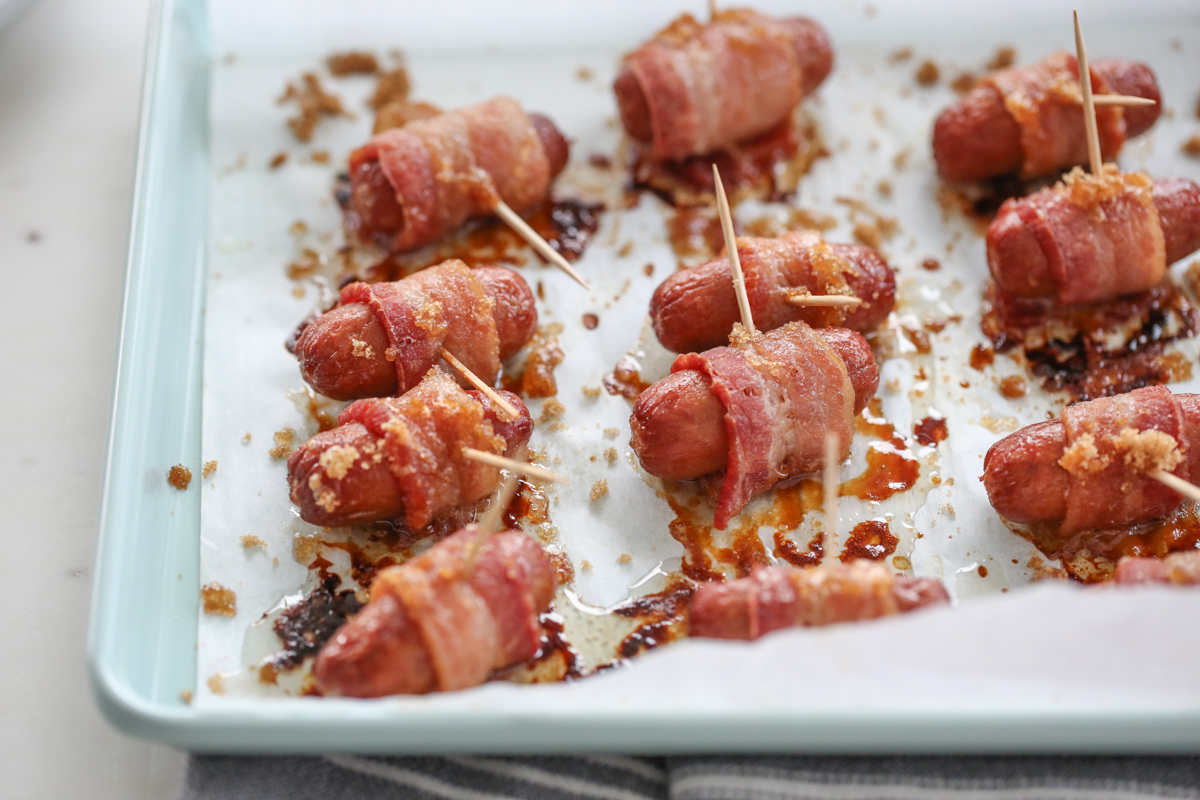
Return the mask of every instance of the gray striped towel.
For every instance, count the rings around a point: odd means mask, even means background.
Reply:
[[[570,757],[373,757],[336,755],[323,757],[260,757],[192,756],[181,800],[509,800],[515,798],[535,800],[659,800],[953,800],[1138,800],[1153,798],[1200,798],[1200,757],[745,757],[639,758],[609,755]]]

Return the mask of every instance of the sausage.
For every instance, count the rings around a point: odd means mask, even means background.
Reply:
[[[362,152],[352,155],[349,169],[350,187],[347,211],[347,224],[361,234],[385,241],[401,235],[405,225],[404,209],[396,188],[389,179],[380,161],[380,156],[374,148],[364,148]],[[530,113],[528,117],[549,163],[549,177],[551,181],[564,170],[569,157],[569,143],[551,120],[542,114]],[[404,242],[403,246],[395,249],[408,249],[428,242]]]
[[[474,503],[494,490],[499,472],[461,456],[462,446],[510,455],[529,440],[533,425],[527,409],[515,394],[498,392],[521,413],[515,421],[495,409],[489,399],[478,391],[462,392],[446,374],[435,372],[402,398],[360,400],[341,412],[337,428],[317,434],[294,451],[288,459],[288,476],[292,501],[299,509],[302,520],[329,527],[355,525],[403,517],[411,530],[418,530],[448,511]],[[498,436],[503,450],[495,447]]]
[[[1171,553],[1162,558],[1146,557],[1123,557],[1119,561],[1113,577],[1114,583],[1129,585],[1145,584],[1200,585],[1200,551],[1191,551]]]
[[[1130,184],[1120,206],[1109,205],[1101,215],[1091,211],[1096,205],[1081,205],[1071,197],[1072,188],[1095,180],[1084,176],[1069,186],[1060,184],[1028,196],[1007,200],[989,226],[986,236],[989,268],[998,288],[1008,294],[1025,297],[1051,297],[1064,304],[1094,302],[1149,289],[1161,281],[1167,266],[1200,248],[1200,186],[1182,177],[1154,181],[1147,194],[1143,185],[1133,186],[1136,176],[1127,173],[1120,178]],[[1163,247],[1161,260],[1154,245],[1153,215],[1162,229]],[[1140,193],[1148,209],[1138,209],[1135,195]],[[1086,187],[1078,193],[1086,199],[1091,196]]]
[[[467,566],[477,531],[471,526],[453,534],[410,562],[381,571],[372,584],[370,602],[354,617],[337,630],[318,655],[313,672],[323,694],[356,697],[374,697],[460,689],[481,684],[493,670],[523,661],[537,654],[543,632],[538,616],[550,606],[556,589],[555,568],[546,553],[532,538],[517,530],[490,535],[469,570]]]
[[[965,182],[979,181],[1019,172],[1027,157],[1022,144],[1021,127],[1006,107],[1002,94],[994,85],[984,82],[974,88],[938,117],[933,130],[933,150],[940,177],[948,181]],[[1091,63],[1091,70],[1105,85],[1108,92],[1155,99],[1155,106],[1122,108],[1124,133],[1117,142],[1103,152],[1104,158],[1115,158],[1124,139],[1139,135],[1152,127],[1161,112],[1160,91],[1153,71],[1143,63],[1120,59],[1102,59]],[[1073,166],[1072,162],[1057,164],[1059,169]],[[1079,124],[1082,129],[1082,105]]]
[[[797,319],[816,327],[836,326],[864,332],[875,329],[894,308],[895,278],[892,269],[876,250],[860,245],[824,243],[815,232],[791,232],[775,238],[739,237],[738,248],[755,324],[765,332]],[[675,272],[658,286],[651,300],[650,312],[655,331],[663,346],[676,353],[703,351],[724,344],[740,314],[727,256],[722,256],[696,267]],[[788,288],[808,289],[813,294],[848,294],[866,301],[855,309],[791,306],[780,294]]]
[[[985,455],[982,480],[992,506],[1002,517],[1020,524],[1062,524],[1064,532],[1115,527],[1148,521],[1170,513],[1184,498],[1129,466],[1124,454],[1134,452],[1111,443],[1127,426],[1139,431],[1167,429],[1185,458],[1174,471],[1184,479],[1200,477],[1200,394],[1173,394],[1163,387],[1149,387],[1116,397],[1095,399],[1063,410],[1077,431],[1090,428],[1091,443],[1070,432],[1062,419],[1035,423],[996,442]],[[1097,459],[1106,458],[1111,464],[1100,471],[1101,460],[1075,465],[1080,458],[1088,455],[1098,446]]]
[[[729,440],[725,420],[727,408],[713,391],[711,378],[696,370],[686,369],[677,371],[652,385],[638,395],[631,418],[631,444],[645,470],[659,478],[678,480],[694,479],[725,469],[729,458]],[[854,414],[859,413],[873,397],[880,378],[869,345],[860,333],[843,329],[829,328],[816,331],[835,352],[845,365],[854,389]],[[823,432],[816,432],[816,436],[823,439]]]
[[[302,377],[318,392],[337,401],[396,395],[411,387],[401,387],[395,363],[395,353],[388,357],[390,344],[387,333],[376,312],[363,302],[352,302],[338,306],[307,324],[297,338],[294,350],[299,361]],[[536,330],[537,315],[534,295],[526,281],[514,271],[503,267],[477,267],[469,271],[493,304],[491,314],[499,341],[499,361],[505,361],[527,344]],[[419,364],[413,371],[417,379],[434,363],[431,359],[422,371]],[[481,375],[483,380],[494,380],[495,375]],[[462,353],[451,353],[463,360]]]
[[[808,569],[781,566],[758,569],[749,577],[727,582],[702,585],[691,597],[689,615],[689,635],[695,637],[741,640],[753,640],[771,632],[790,627],[824,625],[867,620],[950,602],[948,594],[940,582],[935,579],[894,576],[883,563],[858,560],[846,564],[836,563]]]
[[[833,69],[833,52],[828,36],[820,24],[803,16],[778,20],[743,9],[720,12],[714,21],[704,26],[686,14],[626,58],[613,86],[623,126],[632,138],[653,144],[656,159],[675,160],[713,152],[763,133],[783,121],[801,99],[817,89]]]

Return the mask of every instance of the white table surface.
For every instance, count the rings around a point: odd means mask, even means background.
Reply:
[[[92,700],[85,669],[86,618],[129,218],[149,0],[40,0],[0,35],[0,268],[4,289],[0,296],[0,413],[7,426],[0,440],[0,542],[10,575],[0,612],[0,796],[7,798],[168,798],[178,795],[186,756],[163,746],[134,740],[116,733],[100,716]]]

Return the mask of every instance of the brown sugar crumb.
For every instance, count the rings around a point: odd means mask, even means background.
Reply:
[[[352,355],[357,358],[374,359],[374,353],[373,348],[364,341],[355,337],[351,337],[352,351]]]
[[[893,189],[891,182],[887,180],[880,180],[876,186],[876,190],[882,197],[892,197]]]
[[[607,480],[600,480],[593,484],[590,493],[590,498],[592,502],[596,502],[608,494],[609,489]]]
[[[625,553],[620,555],[617,560],[617,563],[622,564],[626,564],[631,563],[633,559],[630,554]]]
[[[610,466],[616,462],[618,455],[618,453],[616,449],[610,447],[605,450],[603,454],[607,461]]]
[[[1125,464],[1140,473],[1162,470],[1168,472],[1173,471],[1184,458],[1178,447],[1176,439],[1165,432],[1154,430],[1139,431],[1128,427],[1123,429],[1112,440],[1114,445],[1124,456]]]
[[[242,437],[241,442],[243,445],[247,445],[251,443],[252,439],[252,435],[250,432],[246,432],[244,436]]]
[[[206,684],[212,693],[220,695],[225,693],[222,676],[218,673],[211,676],[207,679]]]
[[[593,569],[593,565],[589,561],[585,560],[581,562],[580,568],[582,572],[590,573]]]
[[[1030,558],[1026,565],[1033,573],[1032,580],[1036,581],[1047,580],[1063,580],[1067,578],[1066,571],[1058,567],[1051,567],[1040,557],[1035,555]]]
[[[306,142],[311,140],[313,131],[321,116],[347,116],[339,97],[324,91],[316,74],[309,72],[301,76],[301,85],[289,81],[285,92],[277,101],[281,104],[294,100],[299,107],[299,115],[288,119],[287,123],[299,141]]]
[[[183,703],[190,705],[192,701],[193,697],[193,692],[190,690],[181,690],[178,696]]]
[[[358,449],[352,445],[344,446],[334,445],[323,451],[319,459],[319,464],[327,476],[335,480],[339,480],[345,477],[361,454]]]
[[[1188,156],[1200,158],[1200,135],[1195,135],[1184,142],[1181,148],[1182,152]]]
[[[589,399],[597,399],[601,393],[601,387],[583,386],[581,388],[583,395]]]
[[[967,92],[974,88],[976,81],[976,77],[970,73],[965,72],[958,75],[950,84],[951,88],[957,93],[962,94]]]
[[[249,549],[255,547],[261,547],[265,548],[267,545],[266,541],[259,537],[251,534],[247,534],[240,537],[240,541],[243,547],[244,548]]]
[[[976,370],[982,371],[985,367],[994,364],[995,352],[992,348],[982,344],[975,344],[972,349],[969,362],[971,367]]]
[[[204,463],[202,469],[202,477],[206,479],[217,471],[218,464],[218,460],[212,460]]]
[[[579,80],[584,82],[592,80],[594,74],[592,70],[585,66],[579,66],[575,72],[575,77]]]
[[[192,476],[190,469],[180,464],[171,467],[167,475],[167,479],[168,483],[179,491],[183,491],[187,489],[190,483]]]
[[[892,564],[896,569],[903,570],[908,570],[912,568],[911,560],[904,556],[894,556],[892,559]]]
[[[647,263],[643,268],[643,273],[647,276],[652,276],[654,272],[654,265],[651,263]]]
[[[593,153],[588,156],[588,164],[594,168],[605,170],[612,168],[613,164],[612,158],[602,153]]]
[[[313,163],[322,164],[328,164],[331,159],[330,152],[323,150],[311,152],[310,159]]]
[[[921,267],[928,271],[936,271],[940,270],[941,266],[940,262],[938,260],[931,258],[927,258],[921,262]]]
[[[282,151],[274,155],[270,161],[269,164],[270,169],[274,170],[279,168],[285,164],[288,158],[288,152]]]
[[[1074,474],[1084,474],[1102,471],[1111,463],[1111,459],[1100,454],[1094,438],[1091,434],[1084,434],[1071,443],[1058,463],[1068,472]]]
[[[276,461],[292,455],[292,444],[296,437],[296,432],[291,428],[283,428],[282,431],[275,431],[275,446],[265,453]]]
[[[566,410],[565,406],[554,397],[545,401],[542,406],[542,412],[537,421],[540,422],[559,418]]]
[[[236,595],[234,591],[214,582],[203,586],[200,591],[204,614],[232,617],[236,615]]]
[[[293,541],[293,558],[298,563],[307,566],[313,562],[322,552],[323,546],[320,536],[315,535],[311,536],[297,536]]]
[[[615,438],[619,435],[620,431],[619,429],[614,427],[615,428],[605,428],[602,433],[608,438]]]
[[[993,57],[986,65],[986,69],[993,71],[1007,68],[1013,65],[1016,59],[1016,49],[1010,46],[1004,46],[997,49]]]
[[[1003,396],[1010,399],[1016,399],[1024,396],[1027,392],[1027,385],[1025,381],[1021,376],[1014,375],[1006,377],[1000,381],[999,386],[1000,391]]]
[[[940,78],[940,71],[936,64],[930,60],[925,60],[919,67],[914,76],[916,81],[919,85],[928,87],[936,84]]]
[[[892,52],[888,57],[888,61],[892,63],[899,63],[910,59],[913,55],[913,49],[910,47],[904,47]]]
[[[631,240],[624,243],[618,251],[618,257],[626,257],[630,255],[634,248],[634,242]]]
[[[336,77],[342,77],[355,74],[375,74],[379,69],[376,57],[368,52],[353,51],[344,53],[332,54],[326,60],[326,65],[332,75]]]
[[[405,67],[400,67],[392,71],[381,74],[378,79],[374,92],[368,103],[373,109],[378,109],[389,103],[407,101],[411,86]]]
[[[878,226],[873,223],[858,223],[854,225],[853,233],[854,237],[858,242],[874,249],[879,249],[882,244],[882,235]]]
[[[408,123],[437,116],[442,113],[438,107],[422,102],[412,103],[405,101],[394,101],[385,104],[377,109],[373,132],[377,134],[387,130],[402,127]]]
[[[589,330],[594,330],[599,324],[599,318],[596,314],[589,312],[582,315],[582,322],[585,328]]]

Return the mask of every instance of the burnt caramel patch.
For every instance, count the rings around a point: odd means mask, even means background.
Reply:
[[[1191,365],[1180,355],[1166,352],[1167,343],[1195,335],[1200,325],[1200,314],[1175,284],[1168,280],[1148,291],[1104,303],[1062,307],[1044,299],[1013,298],[990,286],[985,297],[982,329],[997,352],[1018,351],[1023,357],[1029,372],[1047,392],[1067,392],[1075,402],[1125,393],[1141,387],[1181,381],[1191,377]]]
[[[323,570],[320,583],[299,603],[283,611],[274,623],[273,629],[283,644],[283,649],[269,658],[266,666],[277,672],[295,669],[308,657],[315,656],[338,628],[363,607],[355,592],[349,589],[338,591],[342,579],[337,575]]]
[[[914,438],[920,444],[925,446],[936,445],[947,438],[948,432],[946,422],[943,418],[926,417],[914,426]]]

